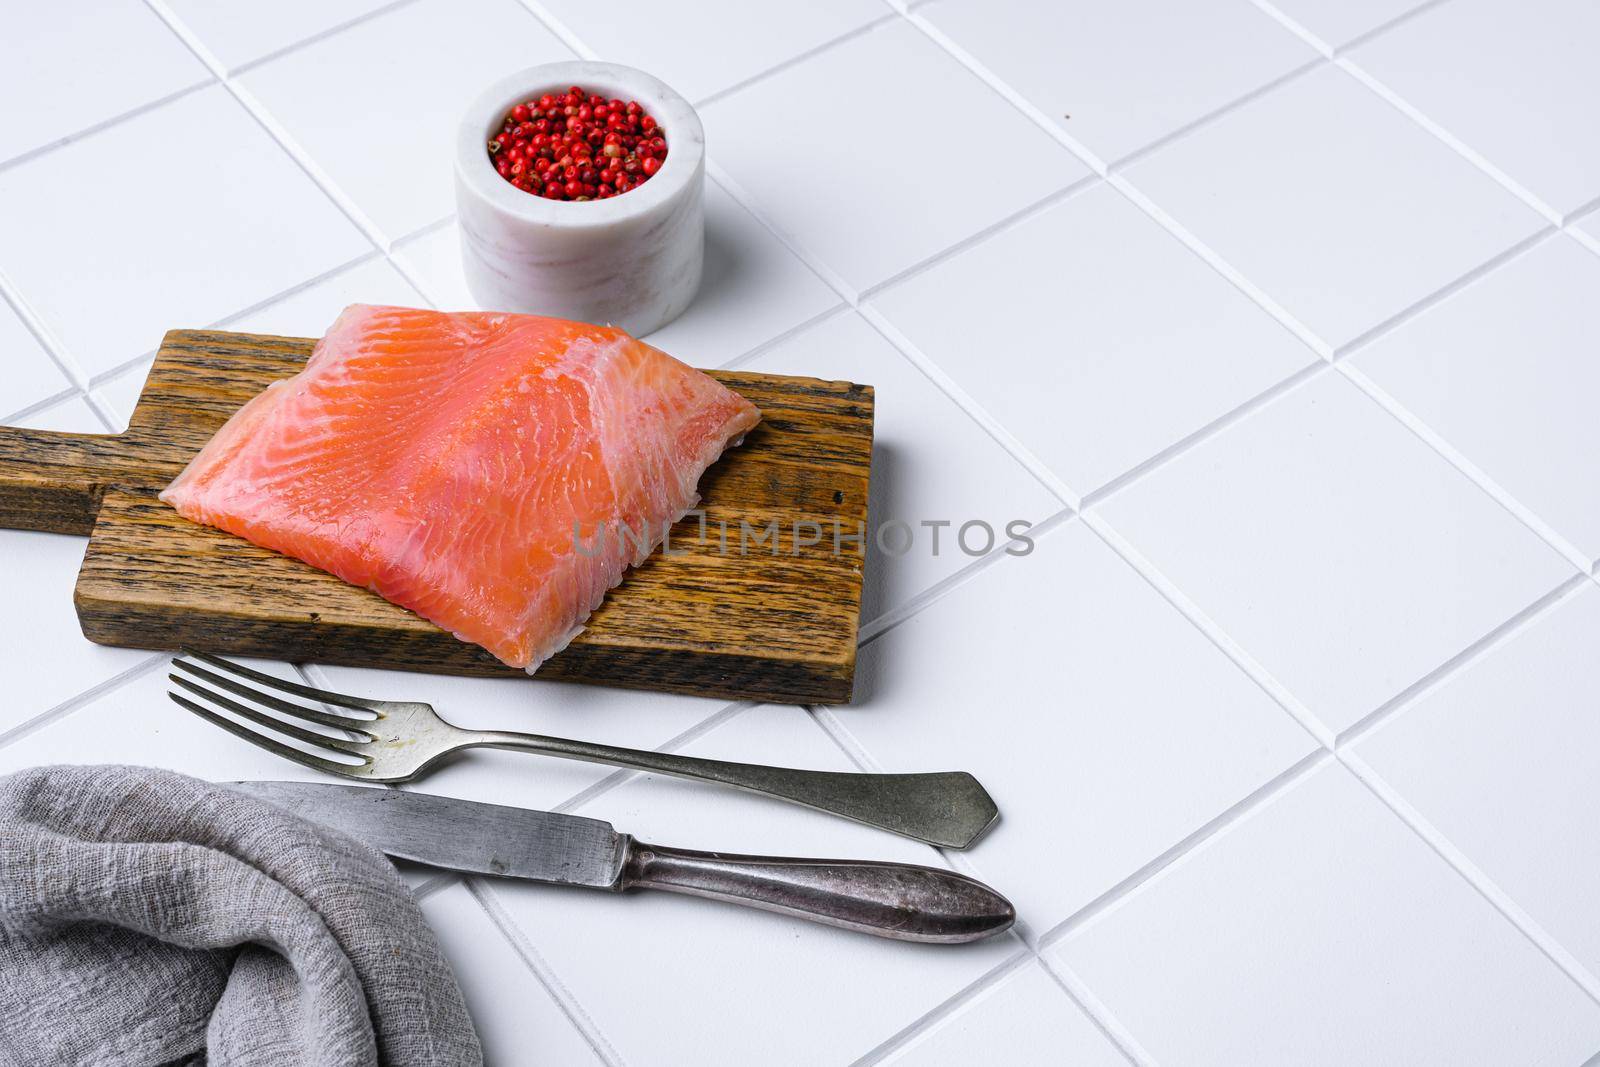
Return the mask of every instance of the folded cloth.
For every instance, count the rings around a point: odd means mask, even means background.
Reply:
[[[374,849],[226,788],[162,770],[116,766],[32,768],[0,779],[0,1064],[154,1065],[178,1061],[230,1065],[460,1065],[481,1063],[481,1051],[453,974],[405,883],[386,859]]]

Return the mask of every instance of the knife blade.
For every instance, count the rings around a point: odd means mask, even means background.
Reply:
[[[634,888],[652,888],[721,900],[894,939],[934,943],[965,943],[1000,933],[1011,926],[1016,915],[1010,901],[979,881],[946,869],[891,862],[754,856],[694,851],[647,844],[593,818],[474,802],[389,788],[294,782],[236,782],[229,787],[370,844],[392,857],[456,871],[618,891]]]
[[[230,783],[230,787],[371,844],[389,856],[450,870],[600,888],[614,888],[621,875],[625,842],[610,824],[590,818],[467,801],[417,792],[365,786],[271,781]]]

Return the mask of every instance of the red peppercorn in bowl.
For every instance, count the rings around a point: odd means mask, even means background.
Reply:
[[[648,74],[618,65],[581,61],[535,67],[496,82],[472,104],[458,129],[455,166],[459,233],[467,285],[482,307],[613,324],[640,336],[668,323],[687,307],[699,285],[703,255],[704,134],[697,114],[681,96]]]
[[[545,93],[512,106],[486,147],[499,175],[518,189],[552,200],[583,201],[606,199],[629,191],[658,173],[669,151],[663,129],[638,101],[604,96],[573,85],[563,92]]]

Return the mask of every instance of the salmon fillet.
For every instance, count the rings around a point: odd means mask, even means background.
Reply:
[[[574,638],[610,589],[662,542],[667,528],[698,502],[697,484],[704,471],[761,418],[756,406],[703,374],[617,329],[541,317],[355,305],[340,315],[299,374],[274,384],[239,409],[160,497],[191,521],[214,526],[318,567],[414,612],[530,673]]]

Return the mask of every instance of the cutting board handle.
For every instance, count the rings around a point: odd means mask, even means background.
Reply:
[[[6,528],[87,535],[91,530],[104,490],[126,470],[127,450],[121,435],[94,435],[0,426],[0,528]]]

